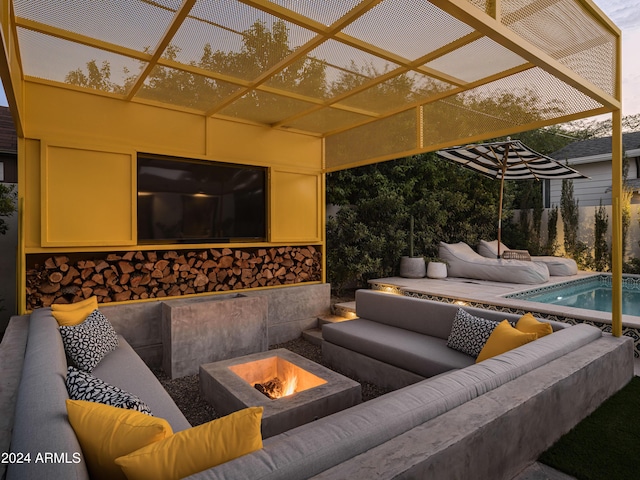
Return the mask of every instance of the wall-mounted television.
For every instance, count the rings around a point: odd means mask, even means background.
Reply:
[[[137,190],[138,196],[137,213],[138,243],[205,243],[266,241],[267,213],[267,168],[144,154],[139,154],[137,160]]]

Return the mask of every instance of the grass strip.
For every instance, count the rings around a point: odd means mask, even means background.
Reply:
[[[558,470],[582,480],[600,480],[604,479],[627,480],[637,480],[640,476],[638,461],[640,457],[640,377],[634,377],[626,386],[606,401],[573,429],[561,438],[548,450],[542,454],[539,461]]]

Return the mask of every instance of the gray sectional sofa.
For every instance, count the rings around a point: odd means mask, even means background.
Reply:
[[[370,290],[358,290],[356,294],[356,320],[323,326],[323,358],[326,363],[347,373],[376,384],[392,388],[399,388],[452,370],[464,368],[475,364],[475,358],[465,353],[448,347],[447,342],[456,313],[460,309],[460,305],[425,300]],[[495,321],[507,320],[517,322],[519,315],[468,307],[463,307],[469,314]],[[556,330],[568,328],[569,324],[547,321]]]
[[[378,398],[264,440],[263,449],[191,476],[191,480],[216,479],[244,479],[369,478],[372,470],[381,472],[378,478],[415,478],[414,471],[427,472],[430,478],[510,478],[514,470],[524,466],[599,404],[629,381],[633,373],[632,339],[603,335],[599,329],[584,324],[560,329],[552,334],[511,351],[480,363],[457,355],[446,355],[439,339],[423,345],[423,350],[434,350],[431,358],[418,359],[413,351],[402,362],[431,363],[430,370],[413,373],[417,382]],[[28,335],[16,405],[11,445],[12,452],[79,452],[80,448],[66,417],[64,380],[66,361],[55,321],[47,308],[11,321],[22,326],[28,321]],[[120,347],[106,356],[93,373],[99,378],[136,394],[159,416],[166,418],[175,431],[188,428],[189,424],[146,366],[122,338]],[[409,329],[413,323],[432,324],[442,337],[446,332],[445,320],[432,322],[432,318],[444,318],[452,307],[434,302],[373,292],[358,293],[359,311],[371,315],[371,308],[396,319],[386,323],[369,321],[410,332],[414,336],[431,336]],[[472,442],[479,437],[476,429],[448,431],[451,420],[442,423],[448,415],[495,421],[487,429],[497,428],[500,433],[483,438],[485,448],[501,453],[503,446],[495,443],[516,436],[520,446],[532,433],[535,437],[535,446],[501,461],[490,475],[473,461],[486,462],[490,455],[477,456]],[[83,462],[73,463],[9,465],[7,479],[83,479],[89,477]],[[527,431],[516,421],[506,423],[500,420],[518,410],[535,408],[537,430]],[[452,458],[442,447],[454,442],[464,452],[465,462],[456,454],[455,475],[448,474]],[[411,440],[416,435],[426,447],[408,458],[401,453],[416,447]],[[560,400],[572,408],[570,415],[553,403]],[[523,383],[522,394],[511,386],[517,382]],[[476,422],[465,422],[465,428],[471,428]],[[489,317],[488,311],[474,311]],[[580,381],[586,374],[589,381]]]

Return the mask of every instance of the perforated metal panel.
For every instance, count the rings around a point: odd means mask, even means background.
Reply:
[[[425,143],[436,145],[460,139],[463,144],[465,138],[480,135],[484,132],[496,132],[529,124],[552,119],[579,112],[592,110],[602,105],[539,68],[533,68],[518,74],[503,78],[460,94],[424,106],[423,110]]]
[[[20,57],[25,79],[109,92],[129,102],[152,102],[209,116],[233,119],[326,137],[326,164],[331,170],[435,148],[531,126],[536,127],[618,108],[621,101],[616,90],[616,52],[619,29],[577,0],[502,0],[497,18],[489,0],[470,0],[466,3],[447,0],[270,0],[14,0]]]
[[[577,0],[542,0],[533,2],[529,0],[505,0],[501,2],[502,12],[502,22],[509,28],[525,39],[543,50],[564,65],[612,95],[615,93],[615,71],[616,63],[614,54],[616,37],[601,24],[589,15],[583,6]]]
[[[488,77],[517,66],[527,63],[524,59],[488,38],[484,37],[426,64],[426,66],[443,72],[468,82],[472,82],[483,78]]]
[[[450,15],[426,1],[387,0],[380,3],[344,29],[344,33],[382,48],[409,60],[414,60],[454,41],[472,32],[472,28],[457,20]]]
[[[318,132],[323,134],[340,129],[369,120],[370,117],[352,112],[340,110],[335,108],[326,108],[319,111],[314,112],[296,119],[285,122],[284,127],[294,128],[298,130]]]
[[[381,157],[417,148],[416,141],[417,117],[414,109],[405,112],[360,126],[332,136],[328,137],[326,141],[327,157],[327,167],[332,168],[347,163],[359,163],[371,158]]]
[[[302,101],[278,95],[254,91],[246,94],[237,101],[219,112],[224,115],[239,118],[270,125],[304,110],[308,109],[311,105]]]
[[[232,94],[240,90],[239,86],[232,83],[216,80],[182,70],[159,66],[155,66],[137,95],[139,98],[197,110],[204,111],[211,107],[212,102],[220,101]]]
[[[125,93],[127,80],[134,74],[140,71],[146,63],[132,58],[47,35],[18,27],[18,37],[22,50],[30,53],[23,56],[23,69],[29,76],[52,81],[99,90],[103,92]],[[90,70],[87,65],[91,63],[97,68]],[[104,75],[105,67],[108,71],[108,75]]]
[[[46,25],[140,51],[154,47],[173,19],[174,13],[181,4],[181,0],[164,0],[160,2],[141,1],[101,0],[14,0],[16,16],[38,22]]]

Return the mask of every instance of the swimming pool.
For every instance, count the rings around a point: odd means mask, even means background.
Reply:
[[[611,275],[596,275],[591,277],[570,281],[513,294],[505,295],[505,298],[517,298],[534,302],[572,307],[607,312],[611,312],[612,287],[611,286]],[[640,316],[640,275],[623,275],[622,302],[622,314]]]

